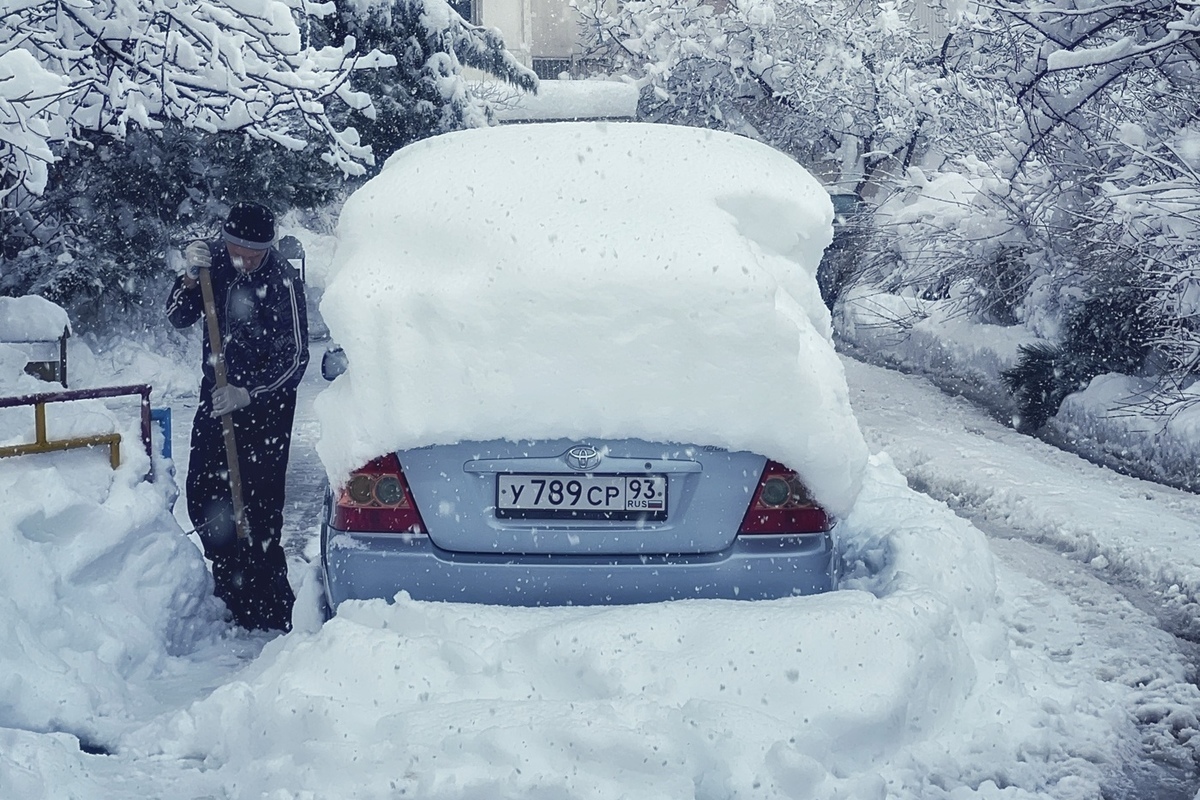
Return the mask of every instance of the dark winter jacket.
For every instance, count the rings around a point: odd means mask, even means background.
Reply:
[[[209,242],[212,259],[211,275],[228,383],[248,389],[252,398],[280,389],[295,390],[308,364],[307,315],[303,284],[294,268],[272,248],[257,269],[246,276],[235,269],[223,241]],[[203,299],[199,284],[189,290],[181,275],[176,281],[168,298],[167,316],[176,328],[186,328],[203,318]],[[215,385],[215,374],[209,358],[211,352],[205,322],[203,375],[205,385]]]

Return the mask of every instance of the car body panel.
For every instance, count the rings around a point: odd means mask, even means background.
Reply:
[[[767,459],[751,453],[726,451],[719,448],[655,443],[638,440],[589,439],[586,443],[600,453],[598,462],[588,470],[573,469],[566,456],[577,440],[470,442],[400,451],[397,455],[429,536],[440,550],[465,553],[607,555],[720,553],[732,545]],[[667,477],[667,519],[500,519],[495,512],[497,476],[524,473],[562,476],[563,480],[582,475],[662,475]]]
[[[612,439],[466,442],[404,450],[396,454],[425,530],[418,532],[383,533],[338,529],[332,525],[334,493],[328,492],[322,531],[323,574],[330,609],[347,599],[391,598],[403,590],[415,599],[525,605],[638,603],[690,598],[727,599],[768,599],[830,591],[838,585],[838,562],[835,529],[803,534],[742,534],[738,532],[767,463],[763,456],[713,447]],[[666,519],[534,519],[497,517],[497,482],[501,476],[529,474],[564,476],[629,474],[664,475],[669,486]],[[577,458],[581,451],[591,451],[587,459]]]
[[[323,530],[324,580],[328,604],[332,610],[345,600],[392,598],[401,591],[418,600],[528,606],[629,604],[691,599],[764,600],[825,592],[838,588],[839,570],[835,531],[799,536],[768,536],[738,537],[730,547],[719,553],[672,556],[595,556],[470,554],[452,553],[437,548],[428,536],[417,534],[366,535],[340,532],[326,526]]]

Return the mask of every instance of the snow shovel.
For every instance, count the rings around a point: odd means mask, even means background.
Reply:
[[[222,426],[237,537],[241,541],[248,541],[249,533],[245,515],[235,433],[233,423],[232,412],[221,416]],[[210,348],[212,354],[216,388],[222,388],[228,385],[224,361],[221,335],[215,307],[215,300],[211,281],[210,268],[200,268],[199,274]]]

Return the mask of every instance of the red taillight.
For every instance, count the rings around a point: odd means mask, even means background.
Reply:
[[[346,531],[409,533],[424,533],[425,529],[398,460],[394,453],[374,460],[362,468],[352,473],[346,483],[338,490],[330,524],[334,529]]]
[[[739,530],[739,535],[754,534],[788,534],[815,533],[827,531],[832,527],[832,521],[824,510],[810,497],[806,488],[796,473],[773,461],[768,461],[765,467],[752,501]]]

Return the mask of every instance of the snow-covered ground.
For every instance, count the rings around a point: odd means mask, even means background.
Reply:
[[[1150,786],[1158,798],[1193,797],[1200,695],[1171,635],[1099,578],[1121,577],[1188,617],[1200,580],[1200,504],[1195,497],[1114,474],[1024,437],[909,377],[834,357],[812,270],[826,238],[828,202],[795,180],[773,195],[774,177],[748,181],[715,212],[689,182],[694,242],[722,233],[721,263],[755,260],[718,277],[740,324],[770,324],[745,363],[770,368],[816,353],[807,381],[829,390],[804,394],[821,409],[756,397],[768,414],[713,418],[715,405],[686,412],[738,444],[778,433],[783,453],[843,443],[804,455],[811,472],[849,460],[855,468],[820,491],[853,508],[838,526],[848,573],[840,592],[767,602],[687,601],[628,607],[508,608],[384,600],[347,602],[322,626],[311,563],[323,474],[345,468],[374,435],[427,436],[409,419],[397,434],[375,415],[336,421],[338,396],[384,397],[408,376],[389,373],[398,361],[375,357],[370,292],[347,291],[355,279],[409,311],[389,331],[428,359],[414,363],[451,409],[482,430],[489,407],[454,394],[455,357],[524,330],[520,313],[488,315],[500,327],[480,332],[476,316],[454,323],[457,297],[469,311],[476,285],[416,259],[437,252],[416,227],[394,247],[411,247],[419,298],[375,259],[338,272],[313,263],[313,277],[330,275],[326,320],[359,366],[329,392],[320,384],[318,345],[298,412],[284,535],[298,597],[292,633],[274,638],[232,630],[222,623],[199,548],[176,501],[170,465],[139,452],[136,404],[89,402],[51,410],[52,432],[122,431],[124,464],[114,471],[101,452],[74,451],[0,461],[0,798],[705,798],[997,799],[1135,797]],[[182,460],[199,374],[198,347],[148,338],[96,353],[73,339],[76,385],[151,382],[156,404],[174,409],[176,455]],[[646,312],[658,327],[698,333],[670,339],[669,356],[687,367],[739,354],[708,349],[687,290],[701,278],[694,265],[684,281],[654,277],[680,296]],[[604,241],[562,308],[540,305],[543,314],[575,315],[584,299],[620,311],[628,283],[604,273],[610,254],[652,251],[637,238]],[[533,244],[477,253],[535,278],[550,276],[566,228],[536,234],[539,262],[521,260]],[[0,392],[14,395],[42,388],[21,373],[21,356],[0,346]],[[29,410],[0,417],[1,443],[29,440],[33,425]],[[640,377],[609,405],[619,413],[639,413]],[[775,385],[742,366],[734,390]],[[660,376],[686,381],[692,372],[659,355]],[[599,205],[622,203],[630,187],[607,169],[612,195]],[[493,380],[489,396],[509,402],[520,390]],[[810,439],[795,419],[836,422]],[[510,425],[573,425],[577,419],[511,421]],[[669,424],[665,400],[646,424]],[[368,231],[355,246],[389,247]],[[476,242],[466,235],[451,241],[468,256]],[[413,405],[436,419],[427,397]],[[673,268],[671,247],[655,251]],[[517,231],[533,241],[538,223]]]
[[[888,371],[845,362],[863,430],[876,450],[858,506],[842,529],[852,573],[846,592],[767,603],[684,602],[632,608],[516,609],[399,602],[352,603],[321,629],[306,625],[274,641],[225,629],[204,597],[201,556],[166,509],[171,498],[166,483],[142,483],[136,453],[115,473],[100,453],[76,452],[0,461],[6,510],[0,529],[5,592],[0,700],[0,797],[530,797],[894,797],[1099,798],[1148,755],[1189,764],[1199,698],[1168,636],[1134,607],[1088,586],[1092,563],[1160,587],[1200,573],[1200,557],[1177,545],[1200,525],[1195,497],[1108,473],[994,424],[968,407]],[[917,482],[987,520],[1075,553],[1079,562],[999,543],[1005,561],[1023,560],[1045,571],[1046,583],[996,561],[984,534],[941,504],[911,490],[897,466]],[[190,352],[173,361],[140,345],[95,358],[127,382],[150,379],[174,386],[194,371]],[[295,453],[312,468],[314,429],[299,424]],[[184,427],[193,398],[182,390],[166,397]],[[312,529],[291,517],[292,537]],[[305,391],[321,388],[314,369]]]

